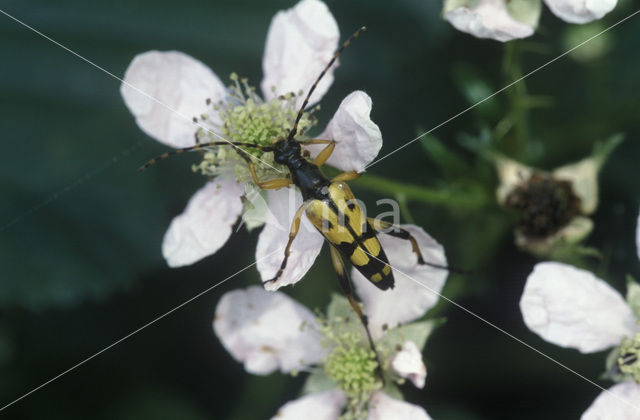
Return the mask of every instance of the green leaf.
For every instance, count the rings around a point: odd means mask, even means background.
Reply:
[[[454,67],[453,78],[458,88],[469,104],[474,106],[473,110],[481,119],[485,120],[497,121],[501,115],[501,108],[494,94],[495,90],[475,69],[468,65],[464,64],[459,64]]]
[[[624,139],[625,135],[621,133],[617,133],[602,141],[596,142],[594,146],[592,154],[592,158],[596,159],[600,164],[600,165],[604,164],[608,157],[619,144],[621,144]]]
[[[454,153],[437,138],[435,136],[427,135],[422,138],[420,142],[425,152],[440,169],[446,178],[450,179],[454,179],[469,173],[469,167],[461,158]]]

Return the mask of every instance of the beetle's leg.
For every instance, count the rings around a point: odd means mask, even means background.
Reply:
[[[319,167],[323,165],[329,158],[332,154],[335,148],[336,144],[335,140],[313,139],[308,140],[304,141],[298,142],[303,145],[316,144],[326,144],[327,146],[321,150],[319,154],[314,158],[313,164]]]
[[[469,274],[470,271],[442,265],[426,262],[423,257],[416,239],[409,231],[398,226],[380,219],[368,218],[368,222],[376,232],[387,234],[402,239],[409,240],[412,246],[412,250],[418,256],[418,264],[422,265],[426,265],[434,268],[441,269],[460,274]]]
[[[274,277],[268,280],[261,282],[264,284],[268,283],[272,283],[278,280],[286,267],[290,253],[290,248],[299,230],[301,219],[302,214],[306,207],[308,203],[305,202],[300,206],[296,212],[291,225],[288,241],[284,251],[284,258],[277,272]]]
[[[138,171],[142,171],[146,169],[150,166],[161,160],[163,160],[171,156],[194,150],[197,150],[213,146],[230,146],[235,147],[241,154],[245,152],[240,147],[249,147],[265,151],[271,151],[274,149],[269,146],[260,146],[252,143],[242,142],[214,141],[210,142],[204,143],[197,142],[194,146],[177,149],[163,154],[149,161],[139,168]]]
[[[297,142],[302,145],[319,144],[326,144],[335,143],[335,140],[321,139],[308,139],[306,140],[297,141]]]
[[[352,180],[357,178],[362,174],[355,171],[347,171],[349,172],[344,172],[338,175],[331,179],[332,182],[339,182]]]
[[[254,182],[259,188],[264,189],[277,189],[286,187],[292,184],[292,180],[289,178],[280,178],[264,181],[260,181],[255,169],[255,166],[250,157],[245,153],[241,151],[238,151],[240,156],[245,160],[249,168],[252,178]]]
[[[370,346],[374,353],[378,364],[377,371],[384,384],[384,378],[382,374],[382,366],[380,358],[374,343],[369,329],[367,316],[362,311],[360,306],[354,297],[351,283],[345,268],[344,263],[340,254],[333,246],[330,246],[331,259],[341,287],[351,306],[358,316],[365,330]]]
[[[286,187],[292,184],[292,180],[289,178],[280,178],[264,181],[258,181],[254,176],[254,181],[258,186],[259,188],[264,189],[278,189]],[[253,178],[253,173],[252,176]]]
[[[406,230],[398,226],[380,219],[372,218],[368,218],[369,223],[377,232],[387,234],[402,239],[409,240],[412,246],[412,250],[418,256],[418,264],[423,265],[428,265],[440,268],[447,268],[431,264],[425,262],[416,239]]]

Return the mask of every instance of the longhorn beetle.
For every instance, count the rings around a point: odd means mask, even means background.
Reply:
[[[331,259],[341,286],[350,304],[360,319],[365,329],[369,343],[376,356],[380,372],[380,360],[370,333],[366,316],[353,296],[352,287],[342,257],[348,258],[355,268],[381,290],[394,288],[394,277],[386,255],[376,235],[379,232],[410,241],[413,251],[417,256],[418,264],[446,268],[425,262],[415,238],[406,230],[384,221],[365,217],[346,181],[357,178],[360,174],[354,171],[345,172],[330,179],[321,172],[320,168],[330,157],[336,145],[336,141],[322,139],[296,140],[298,125],[311,96],[320,81],[346,47],[367,28],[362,27],[347,39],[335,53],[309,90],[299,110],[292,128],[286,138],[278,138],[269,146],[262,146],[247,142],[236,142],[218,141],[198,143],[194,146],[175,150],[164,154],[142,166],[141,171],[158,161],[179,153],[214,146],[233,146],[246,162],[254,182],[260,189],[279,189],[293,184],[300,189],[304,202],[297,210],[292,222],[283,260],[275,276],[263,283],[275,282],[282,274],[287,265],[291,246],[298,232],[303,213],[330,244]],[[249,156],[241,147],[249,147],[274,154],[274,161],[287,167],[289,171],[289,177],[261,181]],[[308,160],[303,153],[301,145],[322,144],[326,145],[312,161]]]

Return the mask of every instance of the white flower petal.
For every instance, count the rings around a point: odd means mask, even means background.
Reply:
[[[390,263],[395,281],[395,288],[384,291],[379,289],[354,268],[352,272],[352,278],[357,292],[364,304],[365,311],[368,317],[372,336],[376,339],[382,336],[384,323],[389,328],[393,328],[399,325],[421,317],[437,302],[441,290],[448,274],[447,270],[435,268],[425,265],[418,265],[416,256],[409,241],[397,238],[384,234],[377,234]],[[443,266],[447,264],[443,247],[427,234],[422,228],[412,225],[400,225],[415,237],[426,262]]]
[[[221,81],[209,68],[199,61],[183,53],[175,51],[166,52],[150,51],[138,55],[134,58],[125,73],[124,82],[121,86],[121,93],[127,106],[134,116],[139,127],[150,136],[167,145],[178,148],[192,146],[195,142],[194,134],[198,128],[191,119],[207,112],[206,99],[210,98],[215,103],[224,99],[225,88]],[[210,118],[217,118],[217,114],[212,114]]]
[[[552,12],[558,17],[570,23],[586,23],[601,18],[612,10],[617,5],[617,0],[545,0],[545,2]]]
[[[452,24],[456,29],[473,35],[479,38],[489,38],[504,42],[519,38],[523,38],[533,35],[534,28],[513,18],[508,12],[504,0],[480,0],[477,2],[471,2],[467,5],[460,6],[460,1],[454,1],[448,0],[445,4],[444,18]]]
[[[640,420],[640,385],[632,381],[628,381],[614,385],[606,392],[601,392],[588,409],[581,415],[581,420]]]
[[[623,336],[633,336],[635,329],[635,318],[630,308],[619,293],[606,283],[590,272],[565,264],[554,262],[544,262],[536,265],[527,280],[520,304],[525,324],[533,331],[547,341],[565,347],[575,348],[584,353],[596,352],[619,344]]]
[[[366,93],[356,90],[343,99],[338,109],[322,134],[317,137],[321,139],[335,140],[337,143],[333,153],[326,163],[341,170],[362,172],[365,168],[378,154],[382,146],[382,136],[379,128],[370,118],[372,103],[371,99]],[[324,145],[315,145],[307,147],[314,157],[322,150]]]
[[[268,374],[279,368],[284,373],[305,368],[322,360],[327,350],[321,345],[314,314],[305,307],[280,292],[268,292],[258,285],[244,289],[237,289],[227,293],[222,297],[217,305],[213,328],[223,345],[236,360],[243,363],[248,372],[256,374]]]
[[[598,173],[603,161],[596,158],[586,158],[578,162],[560,167],[556,169],[552,172],[554,178],[571,182],[574,191],[581,201],[581,208],[583,213],[588,215],[594,212],[598,203]]]
[[[528,166],[522,164],[514,160],[499,154],[493,155],[493,160],[497,170],[500,184],[496,192],[497,200],[499,204],[504,205],[507,197],[511,192],[521,184],[529,179],[534,172],[534,169]]]
[[[265,190],[262,190],[253,183],[247,183],[245,187],[245,193],[244,195],[246,199],[244,209],[242,216],[242,220],[248,231],[261,227],[265,223],[268,212],[268,205],[266,199],[267,194]]]
[[[423,361],[421,352],[413,341],[406,341],[403,345],[401,350],[394,355],[391,362],[392,369],[402,377],[410,380],[417,388],[424,388],[427,372],[426,371],[426,367]]]
[[[272,420],[298,420],[302,419],[309,420],[336,420],[339,416],[343,407],[346,403],[346,398],[343,392],[338,390],[332,390],[326,392],[310,394],[289,402],[280,408]]]
[[[292,187],[275,190],[270,190],[268,194],[269,211],[264,228],[259,237],[256,252],[257,267],[263,281],[272,279],[279,269],[284,258],[284,250],[287,243],[291,224],[297,210],[302,204],[302,195]],[[292,244],[287,265],[281,277],[276,282],[264,284],[267,290],[276,290],[283,286],[295,283],[303,277],[313,264],[321,249],[324,239],[303,213],[299,231]]]
[[[422,407],[392,398],[380,391],[374,393],[370,401],[368,420],[430,420],[431,418]]]
[[[232,179],[216,179],[208,183],[194,194],[189,201],[183,213],[173,219],[163,239],[162,252],[169,266],[176,267],[192,264],[205,257],[214,253],[223,246],[231,234],[233,226],[236,222],[242,211],[243,206],[240,198],[244,191],[244,187]]]
[[[515,233],[515,241],[518,246],[540,256],[549,255],[556,247],[569,244],[575,244],[586,238],[593,228],[593,221],[587,217],[577,216],[572,219],[567,225],[552,235],[541,239],[528,237],[522,233],[518,228]]]
[[[268,31],[263,60],[263,66],[264,78],[261,85],[264,96],[268,101],[278,95],[301,90],[307,93],[322,70],[328,63],[332,57],[337,47],[339,38],[339,30],[336,22],[325,4],[317,0],[302,0],[292,8],[284,11],[279,11],[272,20]],[[310,105],[318,102],[327,91],[333,81],[333,67],[327,73],[317,87],[311,98]],[[299,98],[299,105],[301,105],[303,98]],[[271,87],[276,87],[275,93]]]

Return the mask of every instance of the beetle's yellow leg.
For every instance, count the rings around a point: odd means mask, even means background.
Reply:
[[[362,174],[355,171],[350,171],[339,174],[330,180],[333,182],[339,182],[352,180],[357,178]]]
[[[351,306],[358,316],[365,330],[370,346],[374,353],[378,364],[377,371],[384,384],[384,379],[381,368],[381,360],[374,343],[369,329],[367,316],[362,311],[360,306],[354,297],[350,280],[345,269],[344,263],[340,254],[333,246],[330,246],[331,259],[341,287]]]
[[[280,267],[274,277],[268,280],[262,282],[263,284],[270,283],[277,281],[282,274],[287,265],[288,259],[290,255],[290,248],[299,230],[301,219],[302,214],[306,207],[308,203],[304,202],[299,208],[296,212],[291,225],[288,241],[284,253],[284,258],[282,262]]]
[[[425,262],[416,239],[406,230],[398,226],[380,219],[372,218],[368,218],[369,224],[378,232],[387,234],[391,236],[397,237],[401,239],[409,240],[412,246],[413,252],[417,255],[418,259],[418,264],[425,265],[432,265]]]
[[[257,184],[259,188],[264,189],[277,189],[286,187],[292,184],[292,180],[289,178],[282,178],[274,179],[266,181],[260,181],[256,179],[258,178],[253,176],[255,184]]]
[[[307,139],[309,140],[298,141],[301,145],[320,144],[326,144],[335,143],[335,140],[321,139]]]
[[[332,154],[335,148],[336,144],[335,140],[313,139],[309,139],[311,140],[302,141],[299,143],[303,145],[316,144],[326,144],[327,146],[321,150],[319,154],[316,157],[313,162],[318,167],[322,166],[329,158]]]
[[[277,189],[286,187],[292,184],[292,180],[289,178],[279,178],[266,181],[260,181],[257,175],[254,164],[249,156],[245,153],[239,150],[238,153],[246,162],[249,168],[252,178],[254,182],[259,188],[264,189]]]

